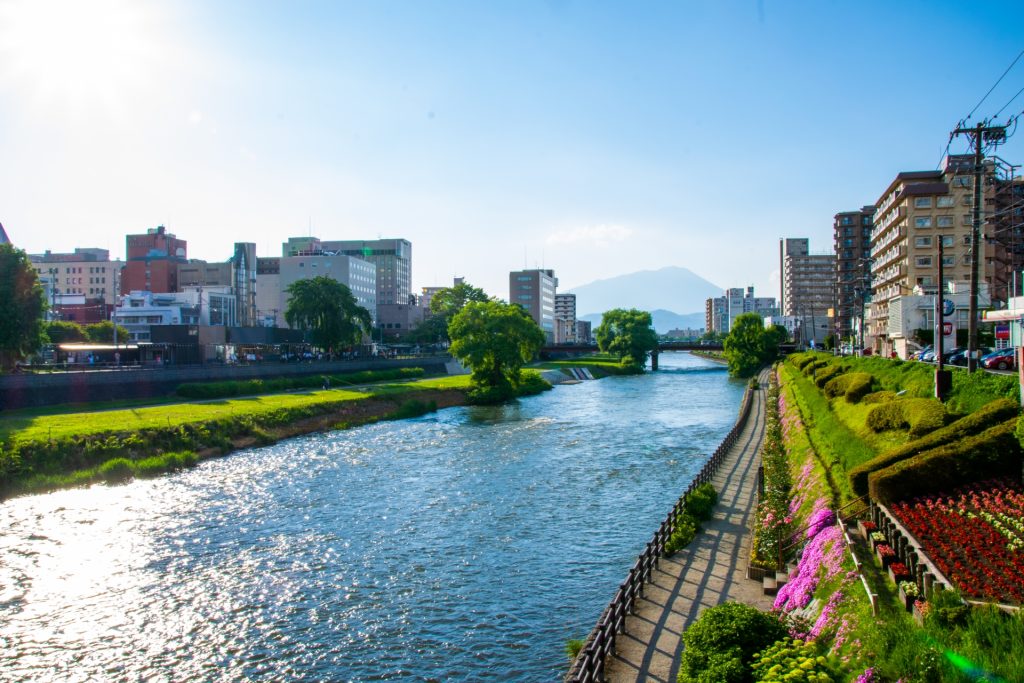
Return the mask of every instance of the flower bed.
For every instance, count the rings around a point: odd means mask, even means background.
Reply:
[[[967,598],[1017,604],[1024,604],[1024,487],[1011,481],[999,480],[972,484],[956,489],[948,494],[921,497],[894,504],[891,510],[919,541],[938,569],[946,575]]]

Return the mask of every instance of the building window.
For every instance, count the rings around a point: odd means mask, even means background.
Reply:
[[[955,237],[947,235],[942,237],[942,245],[945,247],[951,247],[954,245]]]
[[[958,176],[954,177],[953,182],[954,187],[965,187],[963,188],[971,187],[971,177],[965,175],[963,176]]]
[[[947,256],[943,255],[942,262],[943,266],[955,266],[956,256]]]
[[[928,257],[916,257],[915,262],[916,266],[921,267],[932,267],[932,259],[929,255]]]
[[[916,197],[914,201],[914,207],[919,209],[928,208],[932,207],[932,197]]]
[[[938,216],[936,219],[936,223],[938,227],[953,227],[955,222],[954,217],[949,215],[944,216]]]
[[[915,227],[920,228],[928,228],[932,227],[932,221],[931,217],[917,217],[915,220]]]
[[[925,236],[923,237],[916,237],[915,242],[916,247],[932,247],[932,240],[931,236]]]
[[[946,208],[954,206],[955,202],[953,196],[941,196],[937,198],[936,206],[940,208]]]

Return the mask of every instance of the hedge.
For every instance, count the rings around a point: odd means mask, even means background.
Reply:
[[[755,655],[787,635],[786,627],[775,614],[762,612],[755,607],[733,602],[727,602],[704,610],[696,621],[687,628],[682,637],[684,646],[677,681],[681,683],[745,683],[752,680],[750,669]]]
[[[1018,414],[1019,410],[1017,405],[1007,399],[998,399],[989,403],[979,410],[921,438],[885,452],[877,457],[851,469],[849,475],[855,495],[862,496],[868,492],[868,475],[873,472],[884,469],[898,462],[926,451],[972,436],[1012,418]]]
[[[195,399],[211,399],[279,392],[296,389],[320,388],[324,383],[324,378],[329,379],[333,388],[341,388],[345,386],[380,381],[413,379],[422,377],[425,373],[423,368],[414,367],[385,370],[370,370],[333,375],[324,375],[318,374],[299,377],[284,377],[280,378],[182,384],[177,387],[176,392],[179,396]]]
[[[866,425],[874,432],[907,429],[911,437],[920,437],[944,426],[946,414],[943,404],[936,399],[920,398],[906,398],[876,405],[866,416]]]
[[[872,375],[861,372],[850,372],[836,377],[828,381],[823,388],[825,395],[829,398],[844,396],[849,403],[857,403],[865,396],[871,392],[873,381]]]
[[[814,372],[814,381],[817,387],[822,388],[829,381],[843,372],[842,366],[830,365]]]
[[[869,404],[879,404],[891,401],[896,400],[897,396],[897,392],[886,390],[882,390],[867,394],[862,398],[862,403]]]
[[[1021,446],[1015,435],[1016,421],[1015,417],[973,436],[926,451],[896,463],[885,469],[871,473],[868,477],[868,491],[873,500],[886,503],[947,490],[965,483],[1003,476],[1020,477],[1022,457]]]

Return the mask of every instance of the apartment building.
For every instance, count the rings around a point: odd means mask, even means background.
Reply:
[[[774,297],[756,297],[753,285],[746,288],[730,288],[725,291],[725,303],[728,326],[722,332],[726,333],[730,331],[735,320],[740,314],[752,312],[764,317],[779,313]]]
[[[531,269],[509,272],[509,302],[521,305],[541,328],[545,333],[548,343],[554,343],[555,329],[555,298],[558,281],[552,269]]]
[[[822,343],[832,330],[829,320],[829,312],[834,306],[835,295],[836,255],[832,252],[816,254],[810,252],[809,240],[805,238],[780,238],[781,314],[785,317],[792,317],[801,321],[795,341],[799,344]]]
[[[725,297],[714,297],[706,299],[705,312],[705,329],[709,332],[724,334],[728,332],[728,323],[727,301]]]
[[[187,262],[187,242],[166,231],[163,225],[147,230],[146,234],[126,235],[126,261],[122,274],[120,286],[120,294],[127,294],[132,291],[147,291],[157,293],[177,292],[179,288],[178,277],[178,265]]]
[[[862,307],[869,297],[870,291],[870,243],[875,206],[867,205],[858,210],[837,213],[834,217],[833,228],[833,245],[836,261],[835,296],[835,332],[838,339],[845,339],[854,336],[862,318]]]
[[[871,302],[866,331],[866,343],[883,356],[906,350],[908,341],[897,320],[890,315],[890,310],[900,297],[908,295],[933,294],[937,291],[947,292],[950,281],[970,281],[973,190],[973,157],[969,155],[952,155],[947,158],[941,170],[898,173],[876,202],[871,243]],[[982,242],[979,263],[979,278],[992,292],[995,255],[994,245]],[[939,242],[943,247],[943,282],[938,282]]]
[[[124,264],[121,260],[110,261],[108,250],[95,248],[76,248],[73,253],[53,253],[49,251],[29,256],[51,308],[51,317],[83,323],[99,322],[108,319],[117,299],[121,274]]]
[[[576,294],[560,294],[556,293],[555,298],[554,316],[556,321],[554,344],[573,344],[577,342],[576,331]],[[559,325],[558,321],[563,321]]]

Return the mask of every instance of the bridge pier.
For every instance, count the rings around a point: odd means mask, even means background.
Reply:
[[[652,371],[658,371],[658,361],[659,351],[656,349],[651,352],[651,363]]]

